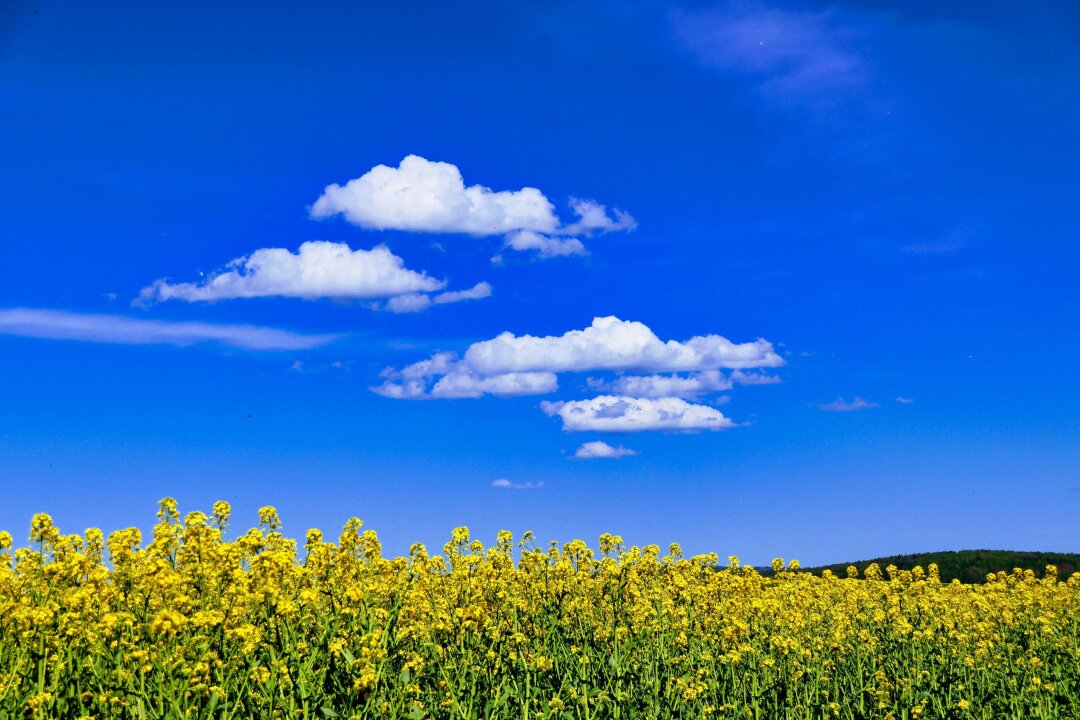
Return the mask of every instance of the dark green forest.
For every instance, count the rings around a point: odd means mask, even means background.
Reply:
[[[819,575],[826,569],[841,577],[846,576],[847,567],[854,564],[859,570],[861,576],[866,567],[876,562],[883,571],[890,565],[909,570],[917,566],[925,568],[932,563],[937,564],[942,581],[947,582],[956,579],[966,583],[985,583],[988,572],[1011,571],[1015,568],[1034,571],[1038,576],[1043,577],[1047,565],[1053,565],[1057,567],[1059,577],[1063,579],[1080,570],[1080,553],[1060,553],[995,550],[961,550],[897,555],[864,560],[804,568],[803,570]],[[770,569],[762,568],[762,574],[772,574]]]

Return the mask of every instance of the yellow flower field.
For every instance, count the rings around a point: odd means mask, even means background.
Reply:
[[[1030,572],[999,573],[983,586],[940,582],[934,567],[909,571],[872,567],[861,577],[816,577],[775,560],[776,575],[766,578],[732,558],[722,570],[715,555],[685,558],[679,548],[625,547],[618,536],[603,535],[596,553],[581,541],[538,548],[528,533],[517,546],[505,531],[487,548],[460,527],[438,557],[416,544],[407,557],[384,558],[376,535],[350,520],[334,544],[313,529],[302,548],[284,535],[274,509],[261,510],[259,527],[227,541],[228,504],[216,503],[211,517],[196,511],[182,519],[173,500],[164,500],[149,543],[136,530],[63,536],[45,514],[33,517],[30,547],[12,551],[12,536],[0,533],[0,720],[19,718],[638,718],[1080,718],[1080,574],[1060,579],[1051,567],[1041,579]]]

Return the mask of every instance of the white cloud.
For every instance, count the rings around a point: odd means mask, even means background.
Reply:
[[[901,396],[896,397],[896,402],[902,404],[910,404],[915,402],[914,399]]]
[[[582,444],[576,451],[572,457],[574,459],[594,459],[609,458],[613,459],[630,456],[639,455],[638,451],[626,448],[622,446],[614,447],[603,441],[590,441]]]
[[[520,230],[508,234],[505,239],[505,247],[520,251],[536,250],[539,257],[544,259],[562,256],[584,255],[589,254],[583,243],[576,238],[560,238],[547,235],[528,230]]]
[[[645,376],[635,375],[622,375],[609,384],[590,378],[590,386],[597,389],[607,387],[622,395],[653,398],[662,397],[674,397],[693,398],[708,394],[730,390],[735,384],[754,385],[780,383],[780,377],[758,373],[747,373],[740,370],[735,370],[726,375],[717,370],[708,370],[685,375],[673,374],[669,375],[657,374]]]
[[[759,372],[746,372],[739,370],[734,370],[730,376],[731,381],[740,385],[763,385],[780,384],[782,381],[780,377]]]
[[[619,394],[650,398],[667,397],[696,397],[708,393],[725,391],[732,388],[733,384],[729,378],[718,370],[711,370],[686,376],[676,375],[661,375],[657,374],[646,376],[627,375],[619,377],[611,384],[611,388]]]
[[[392,399],[445,399],[478,398],[486,394],[502,397],[509,397],[527,395],[547,394],[558,390],[557,376],[552,373],[537,372],[521,373],[508,373],[491,376],[476,376],[461,368],[457,368],[443,376],[429,389],[429,378],[396,378],[394,382],[389,380],[371,389],[378,394]]]
[[[575,198],[571,198],[569,203],[572,210],[579,217],[578,221],[563,228],[562,233],[567,234],[602,232],[611,232],[636,229],[637,225],[636,221],[630,214],[616,208],[612,208],[614,219],[609,214],[606,206],[590,200]]]
[[[459,359],[455,354],[442,353],[398,371],[389,369],[382,374],[386,382],[375,390],[389,397],[421,397],[430,392],[433,397],[440,383],[449,378],[447,385],[462,383],[478,389],[483,378],[514,377],[515,394],[542,394],[556,390],[555,374],[565,372],[646,370],[697,373],[691,378],[619,378],[628,385],[624,394],[632,395],[631,389],[654,395],[670,394],[659,389],[661,385],[694,385],[704,394],[710,382],[720,389],[732,381],[763,382],[756,375],[739,371],[746,368],[780,367],[784,362],[767,340],[736,344],[718,335],[697,336],[685,341],[662,341],[644,324],[608,317],[595,319],[588,328],[548,337],[518,336],[505,332],[493,339],[472,344]],[[731,368],[737,372],[726,378],[714,371]],[[443,397],[478,397],[472,392],[465,394],[444,394]],[[528,382],[516,382],[525,376]]]
[[[115,315],[89,314],[50,310],[16,308],[0,311],[0,334],[39,338],[136,345],[163,344],[185,346],[203,342],[215,342],[235,347],[256,350],[304,350],[326,345],[338,339],[338,335],[304,335],[269,327],[249,325],[221,325],[196,322],[178,322],[138,319]]]
[[[545,486],[543,481],[533,482],[515,483],[505,478],[500,478],[492,481],[491,486],[495,488],[504,489],[526,490],[533,489],[541,489]]]
[[[481,282],[468,290],[443,292],[436,295],[428,295],[420,293],[411,293],[390,298],[380,309],[396,313],[410,313],[422,311],[434,304],[447,304],[490,297],[492,293],[491,285],[486,282]]]
[[[490,284],[486,282],[480,282],[473,287],[467,290],[455,291],[447,291],[434,296],[433,301],[436,304],[445,304],[473,300],[483,299],[491,296],[492,292],[492,288]]]
[[[424,380],[435,375],[445,375],[454,369],[457,359],[456,354],[449,352],[439,352],[428,359],[414,363],[399,371],[394,371],[390,369],[384,370],[382,374],[385,377],[393,377],[406,380]]]
[[[549,372],[514,372],[488,376],[476,376],[465,370],[458,369],[440,378],[431,389],[430,394],[432,398],[454,399],[461,398],[476,398],[486,394],[504,397],[528,395],[546,394],[556,391],[558,387],[557,375]]]
[[[361,227],[382,230],[389,229],[436,233],[462,233],[480,236],[506,233],[522,229],[553,233],[560,225],[552,203],[536,188],[526,187],[516,191],[495,191],[479,185],[465,186],[461,173],[454,164],[435,162],[410,154],[396,168],[378,165],[360,177],[349,181],[344,185],[330,184],[311,207],[311,217],[320,218],[341,214],[350,222]]]
[[[505,397],[551,393],[558,389],[557,375],[548,372],[506,373],[489,376],[478,376],[461,366],[454,353],[437,353],[429,359],[415,363],[399,371],[387,368],[381,375],[386,379],[381,385],[371,388],[376,394],[395,399],[444,399],[475,398],[488,394]],[[431,386],[431,381],[435,376],[440,378]]]
[[[432,302],[431,298],[427,295],[419,293],[410,293],[408,294],[395,296],[391,298],[380,308],[394,313],[410,313],[419,312],[424,310],[431,306]]]
[[[696,336],[684,341],[662,341],[645,324],[608,317],[594,319],[589,327],[555,336],[539,337],[504,333],[491,340],[474,343],[461,356],[446,351],[398,370],[389,367],[382,373],[383,383],[371,389],[378,394],[395,399],[474,398],[485,395],[514,396],[549,394],[558,390],[558,373],[604,371],[619,373],[631,370],[662,371],[652,375],[619,375],[612,381],[588,378],[589,387],[614,391],[589,400],[540,403],[547,415],[559,415],[566,431],[715,430],[736,425],[711,405],[689,403],[680,396],[692,397],[730,389],[733,383],[756,384],[779,382],[779,378],[747,370],[782,366],[784,362],[767,340],[736,344],[718,335]]]
[[[228,270],[213,274],[201,282],[172,284],[166,280],[159,280],[141,291],[140,301],[147,302],[176,299],[192,302],[205,302],[225,299],[281,296],[307,299],[324,298],[374,299],[413,293],[439,291],[445,286],[445,282],[404,267],[404,261],[382,244],[370,250],[351,250],[346,244],[321,241],[304,242],[295,254],[284,248],[263,248],[227,264]]]
[[[666,398],[650,399],[621,396],[603,395],[591,399],[565,402],[541,402],[541,409],[550,416],[557,416],[562,420],[563,430],[568,432],[587,431],[628,432],[651,430],[686,431],[707,430],[718,430],[734,427],[735,423],[714,408],[706,405],[692,404],[678,398]]]
[[[516,336],[506,331],[493,339],[472,345],[465,353],[462,361],[475,371],[490,374],[517,371],[544,370],[554,372],[602,370],[700,371],[708,369],[778,367],[785,363],[767,340],[736,344],[719,335],[696,336],[685,341],[661,341],[644,323],[621,320],[615,317],[597,317],[587,329],[570,331],[560,336],[537,337],[529,335]]]
[[[580,239],[555,236],[584,235],[635,229],[636,221],[627,213],[613,208],[610,215],[606,207],[593,201],[570,198],[570,208],[579,220],[565,226],[555,212],[554,204],[538,189],[529,187],[514,191],[496,191],[480,185],[466,186],[458,168],[450,163],[430,161],[415,155],[408,155],[397,168],[380,165],[344,185],[330,184],[310,208],[312,218],[325,218],[340,214],[349,222],[368,229],[439,233],[458,233],[476,236],[506,235],[506,247],[524,251],[535,251],[542,258],[586,253]]]
[[[851,402],[845,401],[843,397],[839,397],[828,403],[817,404],[818,409],[828,412],[849,412],[875,408],[879,407],[879,404],[868,401],[858,396],[856,396]]]
[[[491,286],[484,281],[467,290],[444,292],[430,296],[446,286],[446,282],[404,267],[404,261],[381,244],[370,250],[351,250],[347,244],[322,241],[310,241],[302,244],[295,254],[284,248],[264,248],[226,264],[227,270],[215,273],[197,283],[174,283],[162,278],[142,290],[135,304],[142,305],[173,299],[189,302],[210,302],[227,299],[279,296],[307,299],[327,298],[368,300],[390,298],[386,303],[374,307],[395,312],[417,312],[433,305],[483,298],[491,295]]]

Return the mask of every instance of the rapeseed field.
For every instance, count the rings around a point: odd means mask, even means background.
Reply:
[[[934,567],[814,576],[777,560],[768,579],[732,557],[724,564],[713,554],[685,558],[679,547],[627,547],[618,536],[602,535],[595,552],[582,541],[539,547],[528,532],[517,544],[506,531],[488,548],[460,527],[437,556],[418,544],[404,557],[384,558],[377,535],[351,519],[334,543],[312,529],[302,547],[284,534],[274,508],[261,509],[259,526],[239,535],[227,533],[231,508],[219,501],[210,515],[195,511],[182,519],[174,501],[165,499],[152,535],[145,544],[138,530],[63,535],[46,514],[33,517],[29,546],[13,550],[12,535],[0,532],[0,720],[32,718],[424,718],[469,719],[738,718],[752,719],[1080,718],[1080,574],[1060,579],[1052,566],[1040,577],[1029,571],[997,572],[984,584],[942,583]]]

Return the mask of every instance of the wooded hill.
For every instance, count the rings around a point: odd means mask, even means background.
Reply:
[[[1067,579],[1072,573],[1080,571],[1080,553],[1058,553],[991,550],[962,550],[896,555],[852,562],[802,568],[819,576],[826,568],[841,577],[846,577],[847,567],[852,564],[859,569],[861,577],[866,567],[876,562],[884,573],[888,565],[894,565],[899,569],[907,571],[919,565],[925,570],[930,563],[937,564],[942,582],[948,582],[956,578],[965,583],[984,583],[989,572],[1011,571],[1015,568],[1034,571],[1039,577],[1043,576],[1047,565],[1057,566],[1059,579]],[[771,567],[758,568],[762,574],[772,574]]]

